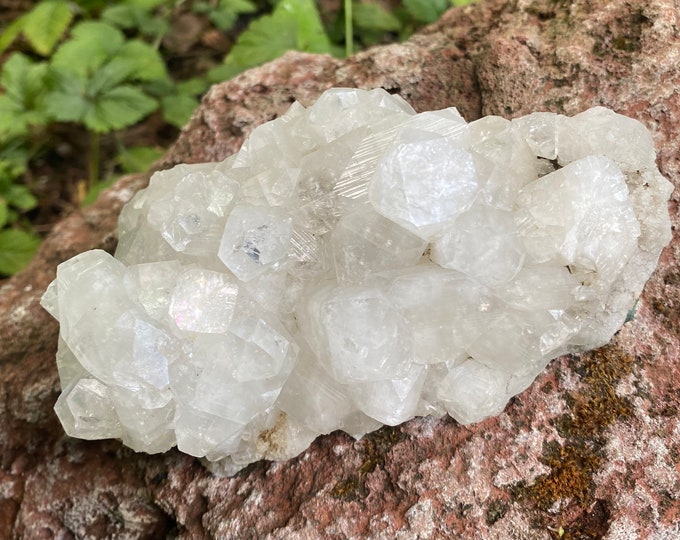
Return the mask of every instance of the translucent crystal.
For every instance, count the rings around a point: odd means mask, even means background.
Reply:
[[[481,196],[485,203],[493,207],[508,211],[513,210],[518,191],[525,185],[538,177],[537,156],[533,151],[528,141],[523,138],[514,124],[500,117],[489,116],[470,123],[471,150],[480,186]]]
[[[292,218],[276,208],[239,205],[230,214],[225,226],[218,253],[220,258],[230,271],[242,281],[248,281],[283,262],[288,255],[291,236]]]
[[[441,135],[438,130],[428,131],[418,122],[407,122],[387,150],[379,164],[375,177],[369,187],[369,199],[379,212],[389,219],[427,240],[431,240],[447,226],[456,216],[469,208],[474,200],[478,190],[478,181],[472,156],[468,150],[466,125],[455,118],[447,121],[455,127],[453,135]]]
[[[98,439],[122,436],[122,430],[111,397],[109,387],[98,379],[90,377],[85,377],[74,381],[69,385],[65,387],[55,406],[55,410],[67,434],[76,437],[87,439]]]
[[[630,201],[624,175],[614,162],[603,156],[590,156],[578,160],[528,185],[519,192],[516,219],[530,258],[537,262],[553,261],[558,264],[575,266],[596,272],[611,284],[635,250],[640,232],[640,226]]]
[[[152,263],[140,264],[128,267],[123,278],[123,282],[129,297],[138,302],[152,319],[162,321],[168,316],[171,296],[181,270],[181,264],[175,260]]]
[[[427,244],[424,240],[410,233],[371,209],[367,208],[348,213],[340,219],[332,235],[333,251],[336,270],[339,279],[349,281],[360,281],[370,275],[379,271],[415,265],[422,256]]]
[[[387,297],[376,288],[333,288],[320,305],[320,322],[323,334],[322,339],[328,343],[330,369],[338,380],[345,383],[399,377],[403,373],[412,357],[412,349],[410,336],[404,321]]]
[[[121,211],[116,257],[100,250],[83,253],[61,264],[41,303],[61,324],[57,358],[62,393],[54,408],[68,435],[90,439],[114,437],[137,451],[162,452],[172,447],[206,460],[215,473],[230,474],[259,459],[287,459],[303,451],[317,435],[341,429],[358,438],[384,424],[397,425],[417,415],[450,415],[463,424],[500,413],[511,397],[527,388],[553,357],[604,345],[623,323],[671,236],[667,205],[672,188],[655,167],[652,138],[641,123],[598,106],[571,118],[541,111],[511,121],[491,115],[468,124],[454,108],[417,114],[405,101],[382,90],[331,89],[308,109],[296,102],[285,115],[255,128],[238,153],[217,164],[182,165],[158,173]]]
[[[238,292],[238,286],[235,279],[224,273],[189,267],[178,277],[177,284],[172,293],[169,306],[169,313],[177,327],[182,330],[205,333],[219,333],[227,331],[230,325]]]
[[[482,205],[478,205],[460,216],[432,245],[432,261],[445,268],[457,270],[487,286],[493,287],[498,286],[512,279],[522,268],[526,253],[524,245],[516,230],[512,213]]]
[[[481,420],[488,416],[499,414],[504,408],[509,398],[506,388],[510,377],[504,372],[488,367],[473,359],[469,359],[452,367],[437,387],[437,397],[443,404],[449,414],[463,423],[473,423]]]
[[[531,114],[518,118],[512,120],[512,124],[515,128],[520,138],[524,140],[536,157],[552,160],[556,159],[558,154],[558,131],[557,126],[558,120],[558,116],[552,113],[546,112],[536,112]]]

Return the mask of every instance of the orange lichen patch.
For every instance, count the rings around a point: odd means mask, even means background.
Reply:
[[[586,504],[590,503],[593,487],[592,476],[599,466],[601,457],[586,444],[570,444],[562,446],[556,442],[547,444],[541,461],[551,468],[551,472],[538,478],[534,484],[525,488],[524,495],[531,499],[540,510],[548,510],[558,500],[569,498],[574,499],[580,504]]]
[[[582,390],[569,394],[568,398],[573,412],[561,417],[557,426],[566,439],[574,435],[581,439],[600,439],[606,426],[632,415],[632,405],[628,399],[616,395],[615,388],[621,380],[631,372],[633,361],[632,356],[613,346],[608,346],[581,356],[574,368],[587,386]]]
[[[564,540],[601,538],[606,531],[608,511],[605,501],[596,501],[594,497],[595,485],[593,477],[599,468],[604,457],[602,451],[608,426],[631,416],[633,408],[629,400],[616,394],[615,389],[619,382],[631,372],[634,359],[616,346],[609,346],[572,358],[569,366],[581,376],[583,387],[566,395],[570,411],[555,419],[555,427],[564,440],[563,444],[554,441],[544,445],[541,461],[552,469],[549,473],[539,476],[531,486],[520,482],[513,487],[511,493],[516,500],[531,501],[540,512],[535,526],[547,528],[553,536]],[[557,502],[562,513],[556,515],[547,511],[554,508]]]

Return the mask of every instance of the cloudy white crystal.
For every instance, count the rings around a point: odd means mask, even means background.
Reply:
[[[42,304],[61,324],[57,362],[63,392],[54,407],[68,435],[89,439],[116,437],[137,451],[162,452],[175,445],[186,453],[207,459],[215,470],[229,474],[258,459],[288,459],[305,449],[317,435],[341,428],[357,438],[383,424],[397,425],[416,415],[449,415],[466,424],[498,413],[556,356],[604,345],[624,321],[671,235],[666,205],[672,188],[655,167],[652,137],[640,123],[598,106],[571,118],[541,111],[512,121],[490,116],[468,124],[454,108],[418,114],[402,99],[380,90],[332,89],[308,109],[297,103],[283,116],[255,129],[238,154],[218,164],[183,165],[153,175],[148,189],[139,192],[121,212],[116,258],[100,250],[83,253],[60,265]]]

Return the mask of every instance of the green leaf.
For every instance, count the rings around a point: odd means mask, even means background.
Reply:
[[[7,191],[5,195],[7,202],[12,206],[20,210],[25,211],[31,210],[37,206],[37,200],[35,197],[26,186],[14,184]]]
[[[120,62],[125,62],[130,68],[133,75],[131,78],[136,80],[147,81],[167,78],[165,63],[159,52],[150,45],[140,40],[129,40],[118,51],[114,60]]]
[[[25,112],[21,106],[5,95],[0,95],[0,141],[8,139],[12,137],[27,135],[29,122],[25,116]]]
[[[38,95],[43,92],[48,68],[46,62],[34,63],[28,57],[20,53],[14,53],[10,57],[4,64],[0,78],[0,82],[4,88],[6,95],[16,102],[28,107],[33,105]]]
[[[239,74],[247,68],[243,66],[237,66],[234,61],[225,59],[225,63],[219,65],[210,69],[207,73],[208,80],[213,83],[217,83],[228,80]]]
[[[127,3],[108,7],[102,12],[101,19],[120,28],[131,29],[137,29],[146,35],[155,36],[161,35],[167,31],[169,27],[168,21],[160,17],[153,16],[151,12],[156,6],[145,6],[138,3]],[[164,2],[154,2],[157,4]]]
[[[142,8],[138,6],[124,4],[107,7],[101,14],[101,19],[106,22],[119,27],[128,29],[138,26],[140,15],[145,15],[146,11]]]
[[[231,77],[250,67],[262,64],[278,57],[289,50],[296,50],[320,53],[331,53],[332,46],[321,22],[315,3],[311,0],[282,0],[277,3],[273,13],[254,20],[240,36],[225,60],[226,67],[221,70],[221,75]]]
[[[110,90],[99,97],[86,112],[83,121],[87,128],[100,133],[123,128],[134,124],[158,108],[158,103],[133,86],[120,86]]]
[[[205,79],[196,77],[179,83],[177,85],[177,93],[182,94],[196,96],[203,94],[207,90],[209,83]]]
[[[161,100],[161,107],[165,121],[181,129],[188,121],[198,105],[198,100],[191,95],[183,94],[165,96]]]
[[[158,79],[147,81],[140,85],[146,94],[156,97],[160,97],[175,94],[177,90],[176,85],[168,78],[166,79]]]
[[[147,11],[150,11],[164,4],[172,6],[177,3],[175,0],[124,0],[124,3],[131,5],[139,6],[140,7]]]
[[[56,67],[70,70],[82,76],[86,76],[92,73],[97,69],[107,60],[115,55],[121,49],[126,39],[120,30],[104,22],[85,21],[80,23],[73,28],[71,38],[60,46],[53,55],[51,64]]]
[[[170,25],[167,19],[157,17],[149,16],[139,22],[138,27],[142,34],[153,37],[157,36],[161,36],[168,32],[170,28]]]
[[[25,17],[19,17],[3,30],[2,34],[0,34],[0,53],[4,52],[4,51],[16,38],[20,34],[23,29],[25,22]]]
[[[31,260],[40,244],[40,239],[35,235],[19,230],[12,229],[0,231],[0,274],[11,275],[23,269]]]
[[[404,5],[408,13],[417,21],[428,24],[436,21],[451,5],[450,0],[403,0]]]
[[[101,93],[109,90],[130,78],[134,74],[135,68],[133,64],[116,56],[111,61],[107,62],[94,72],[91,78],[86,83],[86,95],[94,98]]]
[[[295,49],[301,51],[316,53],[331,53],[332,47],[329,38],[321,21],[320,16],[315,3],[311,0],[283,0],[277,4],[276,11],[280,10],[286,13],[288,21],[294,23],[296,27],[296,35],[297,41]]]
[[[76,4],[83,14],[88,15],[90,18],[96,16],[97,13],[101,12],[102,9],[105,8],[108,2],[105,0],[76,0],[75,4]]]
[[[64,0],[48,0],[39,3],[27,14],[23,30],[23,34],[34,49],[41,55],[46,56],[50,54],[56,44],[66,31],[72,21],[73,15],[68,3]]]
[[[8,206],[6,200],[0,196],[0,229],[4,228],[8,221]]]
[[[0,78],[0,81],[5,90],[5,94],[14,100],[19,101],[23,100],[24,93],[24,80],[27,72],[32,64],[31,60],[26,56],[20,53],[13,53],[10,57],[4,64]]]
[[[45,91],[45,83],[47,71],[47,65],[43,62],[35,64],[22,53],[13,53],[3,67],[0,77],[0,82],[5,90],[5,94],[0,96],[0,140],[12,137],[26,135],[31,125],[44,125],[48,120],[47,113],[41,108],[40,99]]]
[[[85,196],[81,202],[81,207],[84,207],[94,203],[98,197],[101,192],[105,189],[111,186],[115,182],[116,178],[113,178],[108,180],[96,182],[87,192]]]
[[[164,150],[155,147],[145,146],[136,146],[138,147],[126,148],[116,157],[118,162],[125,173],[131,173],[145,171],[164,154]]]
[[[355,3],[353,7],[353,20],[355,25],[360,29],[385,32],[398,31],[401,29],[401,22],[394,15],[377,4],[369,3]]]
[[[82,121],[90,105],[86,97],[86,81],[84,77],[67,69],[52,67],[49,74],[49,81],[51,89],[45,96],[45,108],[46,112],[58,121],[71,122],[78,122]]]
[[[26,171],[28,160],[28,152],[22,144],[21,140],[16,139],[0,146],[0,190],[4,190],[3,185],[7,185],[11,183]]]
[[[92,78],[87,84],[87,96],[95,96],[102,92],[107,91],[121,83],[132,80],[139,80],[150,81],[158,79],[163,80],[167,79],[164,62],[158,51],[149,45],[138,40],[133,40],[125,43],[113,58],[105,63],[92,74]]]
[[[191,9],[193,13],[204,14],[208,14],[214,7],[207,1],[197,0],[192,3]]]
[[[207,13],[210,20],[215,26],[221,30],[228,30],[232,28],[238,18],[241,14],[252,13],[256,11],[257,7],[254,3],[249,0],[221,0],[216,8],[209,5],[203,6],[199,5],[196,11],[198,12],[204,9],[203,13]]]

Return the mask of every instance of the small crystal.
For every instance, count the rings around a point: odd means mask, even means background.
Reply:
[[[330,369],[339,381],[345,383],[375,380],[400,376],[407,367],[412,355],[411,339],[404,321],[388,298],[377,289],[354,288],[333,288],[321,303],[319,312],[322,331],[322,340],[328,343]]]
[[[526,254],[524,245],[516,230],[512,213],[481,205],[477,205],[463,214],[432,244],[431,260],[443,267],[457,270],[487,286],[496,287],[512,279],[521,270]]]
[[[178,276],[177,284],[173,291],[169,306],[169,312],[178,329],[189,331],[207,333],[218,333],[225,332],[229,327],[235,307],[236,299],[238,295],[238,286],[233,278],[226,274],[197,268],[189,268]]]
[[[340,219],[332,235],[333,252],[337,276],[340,280],[358,282],[379,271],[415,265],[423,255],[427,245],[425,241],[400,227],[371,209],[367,208],[348,213]]]
[[[97,249],[61,264],[41,303],[61,324],[57,361],[63,391],[54,407],[68,435],[90,439],[116,437],[137,451],[162,452],[176,445],[183,452],[206,459],[214,472],[229,475],[258,459],[287,459],[304,450],[318,434],[340,429],[357,438],[385,424],[396,425],[418,415],[449,415],[466,424],[500,413],[510,398],[526,388],[554,356],[603,346],[620,328],[671,236],[667,205],[672,188],[655,167],[652,137],[641,123],[597,106],[572,118],[540,111],[511,121],[491,115],[468,124],[454,108],[417,114],[405,101],[382,90],[331,89],[308,109],[297,103],[284,115],[255,129],[237,154],[218,164],[181,165],[158,173],[121,211],[116,257]]]
[[[219,249],[219,257],[230,271],[242,281],[248,281],[283,262],[287,258],[291,236],[292,218],[287,216],[276,208],[260,207],[241,205],[235,207],[227,220]]]
[[[380,163],[375,177],[369,187],[369,197],[378,212],[426,240],[431,240],[458,216],[472,205],[478,190],[478,182],[473,158],[459,136],[444,136],[407,123],[392,144],[387,149]]]
[[[122,430],[111,397],[109,387],[98,379],[89,377],[85,377],[72,382],[69,386],[65,387],[55,406],[55,410],[67,434],[76,437],[87,439],[97,439],[122,436]]]

